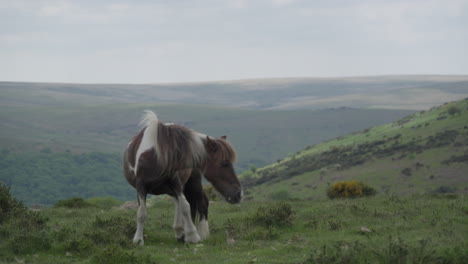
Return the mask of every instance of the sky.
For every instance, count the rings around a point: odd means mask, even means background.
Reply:
[[[95,83],[164,83],[267,78],[302,77],[327,77],[414,74],[468,74],[468,0],[266,0],[137,0],[133,1],[101,0],[62,1],[50,0],[0,0],[0,81]]]

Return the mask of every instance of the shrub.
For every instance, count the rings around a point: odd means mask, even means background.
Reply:
[[[451,116],[455,115],[460,113],[461,111],[458,107],[454,106],[450,106],[447,111]]]
[[[47,235],[47,227],[46,225],[47,219],[40,215],[40,213],[31,211],[20,201],[18,201],[12,197],[7,186],[0,182],[0,233],[2,238],[1,242],[6,242],[6,248],[15,254],[33,253],[39,250],[48,250],[51,246],[51,241]]]
[[[448,186],[442,185],[444,186],[440,186],[431,192],[433,193],[431,194],[451,194],[456,193],[457,189],[454,187]]]
[[[269,207],[260,206],[257,211],[252,220],[256,224],[268,227],[275,226],[290,226],[295,213],[292,209],[291,205],[283,202],[279,202]]]
[[[85,237],[90,240],[96,245],[111,244],[117,244],[123,247],[128,247],[132,245],[130,244],[132,235],[136,232],[135,225],[133,221],[129,219],[121,217],[112,217],[107,219],[103,219],[96,215],[95,221],[92,223],[93,229],[92,231],[88,231],[84,233]]]
[[[329,187],[327,191],[327,195],[330,199],[339,198],[354,198],[366,196],[371,196],[376,194],[376,190],[373,188],[359,181],[341,181],[336,183]]]
[[[41,232],[26,233],[18,234],[10,239],[8,245],[8,249],[15,254],[23,254],[30,253],[28,254],[34,253],[38,251],[47,250],[51,248],[51,239],[47,236],[46,232],[40,231]]]
[[[404,168],[401,172],[402,175],[408,176],[408,177],[412,175],[412,169],[410,168]]]
[[[88,207],[93,206],[88,202],[83,199],[84,198],[77,197],[73,197],[68,199],[58,201],[54,206],[55,207],[63,207],[76,209]]]
[[[16,222],[15,226],[25,229],[42,229],[46,225],[47,219],[41,216],[39,213],[31,211],[20,201],[17,200],[11,196],[9,189],[6,185],[0,182],[0,224],[9,220]]]
[[[0,223],[4,222],[7,218],[9,218],[12,213],[17,210],[24,210],[26,209],[22,203],[16,200],[11,196],[9,187],[7,187],[4,183],[0,182]]]

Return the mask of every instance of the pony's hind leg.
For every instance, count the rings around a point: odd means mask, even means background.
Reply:
[[[180,242],[184,242],[184,220],[182,215],[182,211],[180,209],[179,203],[177,199],[177,198],[174,197],[173,200],[174,200],[175,208],[175,216],[174,221],[173,228],[175,232],[176,239]]]
[[[133,239],[133,243],[135,244],[139,242],[141,244],[139,245],[144,245],[144,240],[143,233],[144,223],[147,217],[146,198],[146,194],[141,194],[143,193],[138,192],[137,196],[138,200],[138,205],[139,203],[137,214],[137,229]]]

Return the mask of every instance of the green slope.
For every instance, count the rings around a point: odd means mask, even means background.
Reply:
[[[256,166],[264,166],[291,152],[295,151],[305,144],[313,144],[357,130],[395,120],[412,112],[403,110],[355,109],[344,108],[332,110],[263,111],[210,106],[170,104],[112,104],[108,105],[83,106],[25,107],[0,107],[0,149],[7,149],[13,152],[36,151],[48,148],[55,152],[69,151],[73,153],[98,152],[122,153],[123,149],[139,129],[137,125],[144,109],[154,110],[162,121],[179,123],[212,136],[228,135],[228,139],[233,143],[239,153],[238,169],[242,171],[252,164]]]
[[[163,121],[178,122],[196,130],[215,136],[227,135],[238,151],[239,160],[237,166],[238,171],[245,171],[250,165],[261,166],[268,164],[289,153],[295,151],[305,144],[311,144],[387,121],[394,120],[412,111],[350,109],[346,108],[329,110],[268,111],[239,109],[208,106],[165,104],[131,105],[119,105],[32,107],[1,107],[0,116],[0,150],[4,150],[0,156],[0,180],[11,186],[14,195],[28,204],[52,204],[58,200],[73,196],[89,197],[96,196],[110,196],[122,200],[134,198],[134,191],[124,180],[121,170],[121,154],[128,142],[138,131],[137,124],[144,109],[154,109]]]
[[[276,163],[257,170],[255,174],[247,173],[244,177],[244,184],[249,187],[250,198],[265,198],[272,197],[276,193],[283,192],[294,198],[313,198],[324,197],[326,188],[331,184],[340,180],[362,180],[375,188],[381,193],[392,193],[403,194],[437,192],[468,192],[468,99],[445,104],[427,111],[418,112],[398,121],[364,130],[309,147]]]

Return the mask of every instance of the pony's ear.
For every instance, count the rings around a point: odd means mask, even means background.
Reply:
[[[225,135],[223,136],[221,136],[220,139],[225,140],[227,140],[227,136]]]
[[[211,153],[215,153],[217,151],[218,147],[216,143],[217,142],[215,142],[207,136],[206,141],[206,147],[208,152]]]

